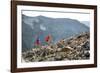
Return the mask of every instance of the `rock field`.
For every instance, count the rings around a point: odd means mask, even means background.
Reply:
[[[40,46],[40,48],[33,48],[29,51],[25,52],[22,53],[22,62],[34,62],[49,61],[53,61],[68,60],[88,60],[90,57],[90,34],[88,33],[82,33],[76,36],[71,37],[67,39],[63,39],[61,40],[55,44],[49,44],[44,46]]]

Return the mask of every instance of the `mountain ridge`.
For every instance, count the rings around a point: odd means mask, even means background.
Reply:
[[[43,40],[45,36],[48,36],[46,35],[51,34],[53,38],[53,42],[56,42],[64,38],[68,38],[72,36],[72,35],[79,34],[83,32],[89,32],[89,27],[86,27],[88,26],[82,24],[77,20],[75,20],[67,18],[52,18],[44,16],[38,16],[32,17],[24,15],[22,15],[22,36],[23,40],[22,43],[26,43],[27,47],[25,47],[25,45],[22,46],[23,50],[25,50],[27,48],[33,48],[34,46],[34,44],[33,44],[35,40],[35,38],[34,38],[36,35],[39,36],[41,42],[42,40],[44,43],[44,40]],[[45,27],[45,30],[41,29],[41,25],[44,29]],[[36,34],[39,33],[41,34]],[[26,42],[23,41],[25,40]]]

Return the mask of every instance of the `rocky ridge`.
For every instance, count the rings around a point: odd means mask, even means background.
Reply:
[[[86,60],[90,58],[90,51],[89,53],[90,49],[90,41],[89,37],[90,39],[90,34],[88,33],[82,33],[76,36],[74,36],[68,39],[63,39],[58,42],[55,44],[49,44],[44,46],[40,46],[40,48],[34,48],[29,51],[25,52],[22,53],[22,61],[27,62],[33,62],[48,61],[53,61],[68,60]]]

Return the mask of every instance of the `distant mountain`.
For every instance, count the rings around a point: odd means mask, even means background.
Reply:
[[[44,42],[45,35],[46,36],[49,34],[51,34],[53,39],[53,43],[55,43],[62,39],[71,37],[71,36],[79,34],[83,32],[89,32],[89,27],[88,27],[77,20],[70,19],[68,18],[53,18],[42,16],[31,17],[24,15],[22,15],[22,50],[25,51],[30,49],[34,47],[34,43],[37,36],[39,38],[42,44],[46,44]]]
[[[80,22],[86,25],[86,26],[90,27],[90,22],[88,21],[82,21]]]

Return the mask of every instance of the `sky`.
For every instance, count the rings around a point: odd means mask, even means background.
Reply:
[[[29,11],[25,10],[22,10],[22,14],[24,14],[24,15],[33,17],[42,15],[43,16],[54,18],[68,18],[77,20],[82,21],[90,21],[90,14],[89,13],[75,12],[70,12],[66,11],[68,12],[58,11],[60,12],[56,11],[48,11],[34,10],[27,10]]]

